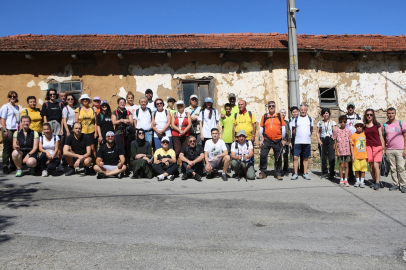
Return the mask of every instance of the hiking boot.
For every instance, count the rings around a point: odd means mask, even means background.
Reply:
[[[102,179],[107,178],[106,174],[102,173],[98,173],[97,175],[97,179]]]
[[[276,178],[276,179],[280,181],[284,180],[283,179],[282,176],[278,175],[274,177]]]
[[[294,174],[291,178],[291,180],[298,180],[298,174]]]
[[[202,181],[202,177],[198,174],[196,173],[194,177],[195,180],[201,182]]]
[[[22,177],[23,175],[23,173],[21,169],[17,169],[15,176],[16,177]]]
[[[42,173],[43,178],[44,177],[48,177],[48,175],[49,175],[47,170],[43,170]]]
[[[65,174],[65,176],[70,176],[75,174],[76,172],[74,168],[69,168],[69,169]]]
[[[400,187],[396,185],[393,185],[390,189],[389,187],[389,191],[393,191],[401,189],[400,188]]]
[[[267,177],[265,172],[264,171],[260,171],[258,178],[261,179],[265,179]]]
[[[188,179],[188,175],[186,173],[182,175],[181,179],[183,180],[187,180]]]
[[[224,172],[221,177],[223,180],[224,181],[228,181],[228,178],[226,174]]]
[[[4,165],[3,168],[3,174],[9,174],[10,173],[10,169],[8,165]]]
[[[174,175],[168,175],[167,178],[168,180],[173,181],[174,181],[175,177]]]
[[[307,173],[305,174],[303,174],[302,177],[306,180],[311,180],[311,179]]]
[[[380,188],[380,182],[377,182],[375,185],[374,189],[377,190],[381,189]]]
[[[354,185],[354,187],[359,187],[360,186],[360,182],[358,180]]]
[[[406,186],[404,186],[401,190],[402,193],[406,193]]]

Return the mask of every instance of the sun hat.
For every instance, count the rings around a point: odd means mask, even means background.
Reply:
[[[91,100],[90,96],[87,94],[82,94],[79,100],[80,101],[84,99],[88,99]]]
[[[194,98],[198,99],[198,96],[194,94],[190,96],[190,99]]]

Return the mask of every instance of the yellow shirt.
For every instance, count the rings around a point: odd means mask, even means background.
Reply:
[[[154,154],[154,159],[158,159],[158,155],[161,155],[161,157],[166,157],[170,156],[172,158],[176,157],[175,151],[172,149],[168,149],[168,151],[166,151],[162,148],[161,148],[157,150],[156,150]]]
[[[252,120],[248,111],[247,111],[243,114],[237,113],[237,115],[234,119],[233,122],[236,126],[235,129],[235,133],[237,134],[239,130],[245,130],[247,136],[247,140],[250,140],[252,135],[253,129],[253,128],[252,124],[257,122],[256,121],[254,114],[251,113],[252,117]],[[232,117],[235,117],[235,114],[234,116]]]
[[[85,134],[90,134],[94,132],[95,132],[95,115],[94,117],[95,111],[94,112],[93,108],[89,108],[89,109],[86,113],[84,107],[82,107],[80,111],[81,112],[79,112],[79,108],[76,108],[75,113],[79,113],[79,117],[79,121],[82,125],[82,133]]]
[[[26,108],[28,109],[23,109],[20,114],[20,119],[22,115],[27,115],[27,111],[28,113],[29,118],[30,116],[31,122],[29,128],[39,133],[42,133],[42,126],[43,120],[41,115],[40,114],[40,109],[34,108],[36,109]]]

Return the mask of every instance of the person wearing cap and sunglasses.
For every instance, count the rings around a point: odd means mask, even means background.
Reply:
[[[153,99],[153,91],[151,89],[147,89],[145,92],[145,96],[147,99],[147,103],[148,101],[147,107],[153,112],[155,112],[157,110],[157,106],[156,108],[155,103]]]
[[[201,146],[202,145],[201,141],[200,132],[200,126],[198,120],[199,115],[201,111],[201,107],[198,106],[198,96],[196,95],[191,95],[189,101],[190,106],[189,106],[185,108],[185,112],[187,112],[191,115],[192,125],[191,129],[190,130],[190,135],[193,135],[197,140],[197,145]]]
[[[105,144],[101,145],[97,153],[96,164],[94,165],[94,169],[97,174],[97,179],[101,179],[106,178],[110,176],[118,176],[118,178],[122,178],[122,174],[126,171],[127,168],[125,164],[125,150],[121,147],[118,146],[115,142],[115,135],[113,131],[108,131],[105,136],[106,140]]]
[[[231,162],[231,168],[235,173],[238,178],[243,177],[249,180],[255,180],[255,171],[253,165],[253,159],[254,154],[253,149],[253,145],[251,141],[247,140],[247,136],[245,130],[239,130],[236,136],[238,140],[232,143],[231,150],[231,158],[233,159]]]
[[[162,147],[155,151],[154,156],[154,161],[152,167],[154,171],[157,176],[158,181],[162,181],[166,179],[173,181],[178,170],[178,166],[176,164],[176,155],[173,149],[169,148],[170,143],[170,139],[165,135],[161,140]]]

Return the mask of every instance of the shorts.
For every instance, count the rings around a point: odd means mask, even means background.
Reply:
[[[23,151],[19,150],[22,152],[22,160],[28,155],[29,151]],[[38,160],[39,158],[39,157],[38,153],[33,153],[35,154],[32,154],[31,158],[34,158]]]
[[[221,158],[219,158],[215,161],[209,161],[210,166],[214,169],[216,169],[220,167],[223,161],[223,159]]]
[[[367,150],[368,158],[368,162],[381,162],[382,160],[382,146],[366,146]]]
[[[109,171],[111,171],[117,168],[119,166],[109,165],[103,165],[103,169],[104,168]]]
[[[344,156],[338,156],[337,159],[339,164],[344,163],[351,162],[351,157],[348,155]]]
[[[294,147],[294,156],[300,156],[301,153],[303,156],[303,158],[307,158],[311,157],[311,145],[309,144],[295,144]]]
[[[353,162],[353,171],[355,172],[359,171],[362,172],[366,172],[368,171],[367,160],[365,159],[355,159]]]

